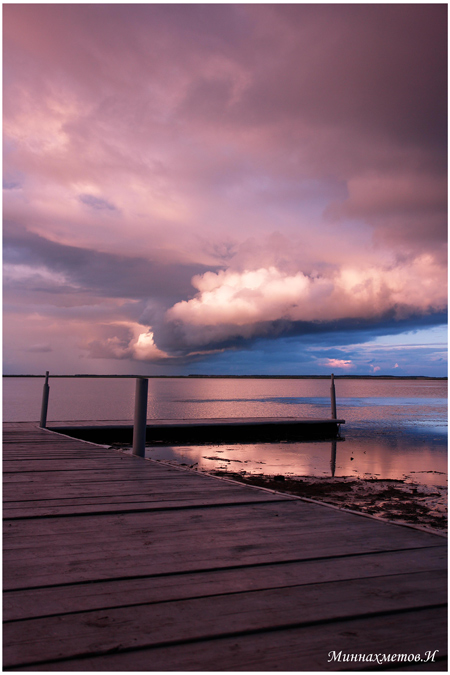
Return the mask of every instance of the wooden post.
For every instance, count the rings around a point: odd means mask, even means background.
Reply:
[[[43,388],[42,401],[41,405],[40,426],[42,428],[46,428],[47,414],[49,394],[49,384],[48,386],[49,371],[46,371],[45,382]]]
[[[133,435],[133,454],[143,457],[145,456],[146,426],[147,418],[148,381],[148,378],[136,378],[135,403],[134,424]]]
[[[336,408],[336,398],[335,391],[334,378],[334,374],[331,374],[331,386],[330,390],[331,398],[331,413],[332,419],[337,419]]]

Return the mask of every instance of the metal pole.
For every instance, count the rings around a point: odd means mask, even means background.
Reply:
[[[337,419],[336,408],[336,398],[335,391],[334,378],[334,374],[331,374],[331,386],[330,390],[331,398],[331,413],[332,419]]]
[[[42,401],[41,405],[40,428],[46,428],[47,414],[49,394],[49,384],[48,386],[49,371],[46,371],[45,382],[43,388]]]
[[[148,378],[136,378],[135,408],[134,419],[133,442],[133,454],[143,457],[145,456],[146,426],[147,418],[148,381]]]

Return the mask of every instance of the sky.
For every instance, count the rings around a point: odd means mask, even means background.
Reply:
[[[212,374],[325,375],[447,375],[447,350],[447,4],[3,4],[3,264],[3,340],[4,374],[129,374],[152,375]]]

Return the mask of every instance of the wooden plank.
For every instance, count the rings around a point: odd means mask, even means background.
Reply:
[[[134,497],[125,495],[118,501],[111,497],[106,497],[102,500],[85,502],[86,504],[65,505],[41,507],[37,504],[28,507],[6,508],[2,511],[8,520],[21,520],[25,518],[46,518],[50,517],[80,515],[85,516],[109,515],[130,512],[149,512],[164,511],[168,509],[183,509],[203,507],[210,507],[210,496],[206,495],[202,497],[196,492],[191,494],[181,495],[177,498],[164,495],[151,497],[140,496]],[[266,503],[271,500],[262,497],[249,495],[241,496],[233,492],[224,492],[216,495],[215,502],[217,506],[224,506]],[[278,501],[274,498],[274,502]]]
[[[144,469],[141,461],[137,467],[133,461],[131,466],[127,461],[125,456],[122,458],[109,458],[105,463],[105,458],[73,459],[59,459],[37,460],[24,462],[10,461],[3,462],[3,475],[6,480],[14,480],[22,482],[34,477],[35,481],[40,478],[46,479],[48,473],[52,472],[52,480],[57,479],[75,471],[86,474],[86,480],[93,471],[100,476],[103,472],[118,474],[121,471],[131,472],[137,475],[143,470],[148,472],[147,468]],[[161,467],[160,471],[164,471]]]
[[[4,547],[5,555],[16,550],[34,550],[38,553],[44,552],[46,547],[58,542],[57,548],[70,547],[75,551],[78,547],[91,546],[95,549],[99,545],[120,546],[120,540],[130,545],[142,538],[142,532],[150,532],[155,546],[180,546],[183,541],[189,546],[200,546],[242,544],[248,549],[271,540],[271,545],[289,550],[293,548],[300,552],[307,549],[312,544],[319,546],[319,550],[328,551],[332,542],[334,555],[357,552],[368,544],[372,550],[399,549],[413,547],[442,545],[443,538],[408,528],[389,524],[326,508],[321,509],[310,503],[285,501],[256,503],[249,505],[215,505],[208,508],[194,508],[152,513],[111,514],[86,517],[81,516],[15,520],[5,521]],[[250,529],[248,517],[253,519]]]
[[[95,512],[93,508],[84,508],[88,504],[100,504],[105,503],[116,504],[112,510],[120,511],[120,503],[124,503],[124,510],[132,509],[131,505],[125,506],[127,502],[137,501],[148,504],[150,509],[168,507],[168,503],[191,505],[205,505],[213,500],[220,504],[291,501],[296,498],[290,496],[257,489],[227,481],[213,481],[200,474],[191,475],[187,472],[179,471],[175,475],[165,474],[148,479],[146,474],[133,479],[128,479],[126,474],[118,480],[109,479],[107,475],[100,481],[94,475],[91,481],[72,479],[70,473],[65,481],[60,480],[50,485],[48,479],[44,481],[5,485],[3,490],[4,506],[4,518],[13,518]],[[101,506],[99,511],[109,511]]]
[[[77,466],[60,471],[53,470],[49,471],[20,471],[20,473],[4,474],[5,489],[18,490],[27,490],[27,483],[40,484],[38,483],[48,484],[51,478],[51,483],[64,485],[68,482],[96,482],[115,481],[119,482],[128,481],[154,483],[164,481],[168,482],[183,481],[192,485],[200,484],[203,489],[209,484],[216,485],[216,481],[210,479],[211,477],[198,472],[192,471],[172,469],[164,467],[160,468],[154,465],[149,466],[147,462],[142,466],[136,467],[129,467],[123,464],[108,466],[103,469],[95,465],[91,469],[81,468]],[[236,490],[242,490],[248,487],[241,483],[227,481],[228,485],[236,486]],[[219,485],[225,481],[217,481]]]
[[[173,479],[169,476],[161,476],[149,479],[146,475],[136,479],[125,476],[119,479],[115,477],[96,478],[91,481],[81,480],[68,476],[66,481],[59,480],[51,484],[50,479],[43,481],[6,484],[2,487],[5,505],[23,502],[24,507],[29,502],[40,502],[44,505],[61,500],[66,503],[79,498],[100,497],[143,494],[148,495],[160,492],[176,494],[185,490],[192,490],[200,494],[219,494],[224,491],[233,491],[237,494],[248,495],[258,493],[269,501],[289,502],[298,501],[296,496],[271,490],[265,490],[229,481],[221,481],[216,484],[212,481],[204,483],[193,478],[180,476]]]
[[[364,530],[348,533],[342,528],[329,534],[328,541],[323,541],[326,529],[313,533],[306,529],[286,539],[278,539],[265,532],[240,533],[219,531],[215,535],[208,531],[203,534],[201,530],[172,533],[168,531],[161,532],[151,521],[162,513],[157,512],[125,513],[118,516],[125,520],[129,516],[147,515],[147,520],[139,530],[134,528],[128,533],[121,531],[119,537],[114,537],[114,531],[98,532],[98,536],[74,532],[51,536],[39,536],[25,540],[18,539],[4,548],[4,563],[6,571],[19,565],[25,569],[30,565],[45,568],[52,565],[70,565],[78,560],[95,561],[107,552],[118,560],[122,558],[126,548],[126,556],[157,555],[174,562],[183,555],[188,569],[197,561],[202,561],[202,567],[208,560],[211,567],[217,566],[214,562],[217,558],[214,549],[224,556],[223,563],[229,564],[268,563],[283,560],[297,560],[360,554],[388,550],[392,551],[412,548],[412,540],[392,541],[389,547],[380,530],[377,537],[370,538],[364,535]],[[177,563],[175,571],[183,571]],[[341,543],[342,537],[347,537],[347,541]],[[148,569],[157,562],[152,560]],[[189,518],[188,511],[185,518],[188,524]],[[170,510],[163,514],[170,516]],[[59,576],[57,568],[54,573]],[[116,517],[109,514],[105,517]]]
[[[51,477],[47,476],[46,480],[41,478],[35,481],[31,480],[27,481],[6,483],[4,489],[7,498],[11,495],[19,496],[24,499],[33,497],[34,491],[44,493],[53,487],[64,496],[66,487],[72,486],[76,489],[81,489],[89,490],[89,485],[100,486],[109,484],[116,489],[123,485],[134,485],[137,489],[141,486],[152,488],[166,485],[169,490],[171,485],[173,490],[184,485],[191,485],[200,490],[208,488],[208,484],[195,478],[195,474],[191,477],[181,474],[173,476],[168,475],[150,476],[146,475],[134,476],[116,474],[100,476],[93,475],[91,480],[79,479],[75,472],[68,472],[67,476],[63,479],[56,480],[50,484]],[[248,492],[242,484],[236,483],[235,491]],[[221,488],[220,483],[215,487],[213,481],[209,481],[209,485],[219,492]],[[280,499],[287,498],[293,498],[287,495],[280,494]],[[230,482],[227,487],[234,485]]]
[[[391,541],[389,547],[382,528],[378,530],[377,536],[368,537],[363,528],[350,531],[341,524],[329,533],[324,525],[313,531],[306,525],[291,533],[285,527],[281,533],[270,528],[248,531],[239,523],[227,530],[219,524],[217,530],[201,516],[195,521],[192,513],[198,512],[199,508],[195,507],[185,511],[186,530],[179,526],[166,529],[156,522],[165,516],[169,522],[173,511],[114,514],[86,517],[86,522],[98,517],[117,521],[116,529],[106,526],[96,534],[89,528],[50,532],[48,528],[44,532],[40,526],[51,524],[52,519],[25,520],[26,525],[36,524],[36,537],[29,534],[20,535],[20,529],[13,537],[9,537],[9,531],[18,521],[6,522],[4,541],[4,563],[22,561],[39,556],[39,561],[43,564],[62,556],[95,555],[99,549],[120,552],[123,544],[128,551],[136,553],[149,545],[151,550],[170,553],[185,549],[187,554],[191,548],[193,554],[207,551],[212,545],[221,549],[229,548],[230,552],[261,551],[275,548],[284,553],[293,552],[297,559],[316,545],[322,554],[316,557],[323,557],[330,551],[332,556],[381,550],[396,550],[411,548],[414,538],[400,537]],[[141,518],[140,523],[132,523],[131,519]],[[227,505],[226,509],[244,508]],[[178,516],[184,512],[177,510],[173,512]],[[330,540],[321,542],[326,535]],[[338,544],[344,536],[346,541]],[[75,515],[70,521],[80,518]],[[436,540],[440,545],[442,540]]]
[[[74,483],[63,486],[55,486],[58,488],[53,491],[50,489],[29,489],[21,491],[22,501],[25,508],[27,500],[33,502],[39,499],[49,500],[54,496],[61,498],[65,498],[86,497],[121,495],[125,496],[134,494],[149,495],[155,492],[160,492],[157,485],[152,485],[138,484],[134,482],[105,482],[98,483],[90,483],[86,485]],[[5,503],[14,498],[14,491],[11,489],[5,490]],[[255,494],[249,491],[236,492],[234,493],[243,495],[243,502],[246,501],[244,496]],[[170,491],[173,496],[178,492],[172,484]],[[219,488],[212,493],[219,495],[225,488]],[[277,501],[290,501],[289,498],[282,497],[275,500]],[[271,494],[267,493],[267,501],[271,501]],[[204,494],[212,491],[205,487]],[[197,488],[197,494],[203,491]]]
[[[315,559],[337,556],[336,549],[341,555],[360,554],[388,550],[382,534],[379,539],[361,542],[358,536],[342,545],[343,532],[336,533],[324,542],[322,534],[303,543],[301,536],[295,542],[288,542],[281,546],[270,539],[256,541],[245,538],[223,541],[223,537],[213,542],[208,542],[208,537],[175,536],[164,541],[155,542],[154,529],[146,535],[141,534],[138,540],[118,538],[118,545],[99,542],[97,546],[88,546],[88,538],[80,539],[78,546],[60,544],[57,538],[41,548],[4,553],[4,586],[5,590],[100,580],[121,577],[167,574],[287,561]],[[398,543],[392,550],[398,550],[403,547]],[[405,542],[404,549],[411,548]],[[84,551],[83,540],[86,544]]]
[[[4,458],[10,461],[26,461],[30,459],[41,459],[50,458],[54,456],[64,456],[107,457],[109,453],[120,452],[123,457],[130,457],[131,460],[134,456],[118,449],[98,446],[74,440],[68,440],[67,443],[56,442],[48,443],[41,439],[36,439],[22,445],[13,442],[9,447],[7,441],[4,441]]]
[[[13,668],[41,669],[87,669],[92,662],[94,670],[167,670],[218,669],[236,663],[236,669],[257,670],[266,667],[310,670],[323,661],[324,650],[344,638],[354,645],[372,647],[377,638],[390,649],[398,644],[425,645],[423,623],[434,624],[433,636],[443,636],[438,605],[445,602],[445,540],[438,536],[380,522],[292,498],[207,477],[68,438],[27,425],[16,425],[5,448],[6,514],[4,543],[5,619],[5,651]],[[97,509],[117,509],[117,513],[92,514]]]
[[[53,439],[50,443],[40,437],[20,444],[4,442],[5,448],[5,457],[10,461],[24,461],[29,458],[38,460],[43,457],[50,457],[54,455],[62,455],[63,453],[74,454],[79,451],[81,454],[97,456],[106,456],[110,453],[120,453],[124,456],[132,458],[138,459],[127,450],[115,445],[107,444],[96,444],[72,438],[66,438],[62,441]],[[42,456],[39,452],[39,448],[43,452]]]
[[[292,529],[293,522],[299,528],[307,527],[309,522],[325,527],[339,523],[345,527],[352,526],[359,527],[361,523],[366,524],[364,518],[300,500],[294,499],[281,500],[274,503],[266,503],[256,504],[250,508],[237,506],[226,508],[215,505],[213,498],[209,509],[194,509],[189,513],[189,522],[185,513],[181,512],[177,513],[153,515],[152,522],[155,526],[162,525],[160,533],[165,537],[168,530],[171,534],[185,531],[188,521],[192,532],[198,530],[202,533],[208,528],[213,531],[223,528],[225,536],[230,530],[248,532],[248,517],[252,517],[255,531],[272,529],[277,530]],[[98,516],[87,519],[82,517],[42,519],[38,523],[24,520],[23,522],[8,523],[7,535],[8,539],[29,537],[34,538],[40,535],[72,533],[77,532],[83,533],[94,532],[102,536],[113,530],[119,534],[122,530],[125,537],[134,528],[138,529],[149,524],[147,515],[131,514],[123,517],[115,516]],[[414,532],[422,541],[441,542],[437,537],[423,533]],[[394,528],[395,535],[399,531],[401,536],[409,537],[411,531],[407,528]],[[215,485],[220,488],[227,483],[218,481],[206,485],[215,494]],[[380,527],[389,533],[391,528],[380,522],[374,522],[375,529]]]
[[[18,519],[80,514],[85,516],[90,514],[94,515],[145,511],[149,511],[210,506],[210,497],[207,490],[205,496],[200,496],[198,491],[187,492],[167,495],[163,493],[149,496],[141,495],[123,495],[119,497],[109,496],[97,500],[93,497],[87,498],[85,503],[73,504],[68,506],[61,503],[56,506],[39,506],[39,502],[19,502],[20,506],[10,507],[10,501],[3,510],[4,518],[9,520]],[[233,491],[224,491],[214,496],[216,505],[240,505],[271,501],[278,501],[275,495],[239,494]]]
[[[98,538],[135,537],[135,532],[151,525],[157,535],[163,538],[182,535],[206,537],[208,533],[218,538],[239,535],[248,538],[279,534],[274,543],[287,538],[303,542],[306,529],[313,538],[321,531],[332,532],[339,528],[350,540],[352,536],[379,539],[396,544],[395,548],[441,545],[444,538],[400,525],[394,525],[359,515],[296,499],[282,499],[275,502],[259,503],[249,506],[215,506],[213,499],[209,509],[191,509],[188,514],[183,511],[152,515],[150,520],[148,514],[136,514],[84,517],[80,516],[42,519],[35,521],[5,522],[5,549],[29,538],[26,545],[42,536],[55,535],[59,536],[79,534],[85,537],[92,533]],[[218,487],[226,483],[213,481]],[[185,533],[189,524],[189,534]],[[252,527],[248,526],[251,517]]]
[[[11,474],[11,479],[4,480],[4,489],[24,491],[25,494],[28,489],[44,487],[51,479],[52,485],[64,487],[67,484],[75,483],[108,482],[117,482],[134,481],[137,485],[141,482],[154,483],[157,481],[166,480],[172,482],[183,480],[195,485],[196,478],[186,478],[181,472],[173,475],[173,476],[168,473],[156,472],[152,474],[148,471],[129,471],[126,466],[122,469],[113,467],[108,470],[102,471],[95,467],[91,470],[84,470],[80,471],[75,467],[72,469],[59,472],[53,471],[37,472],[34,474]]]
[[[285,494],[254,489],[246,490],[236,488],[231,484],[225,482],[217,486],[207,483],[203,485],[190,480],[178,479],[170,482],[162,481],[107,481],[87,483],[74,481],[56,485],[53,493],[47,489],[41,489],[38,485],[35,491],[30,487],[23,490],[19,487],[15,492],[11,487],[4,489],[5,494],[5,505],[12,508],[14,504],[25,508],[32,503],[51,506],[57,504],[66,505],[77,503],[81,500],[114,497],[119,500],[122,496],[148,496],[160,494],[175,497],[179,494],[191,492],[197,495],[220,495],[225,492],[241,495],[243,501],[247,501],[247,496],[250,500],[257,494],[261,500],[283,502],[295,501],[295,497]]]
[[[4,666],[41,662],[58,658],[63,654],[67,657],[78,657],[84,654],[106,653],[120,645],[123,649],[211,638],[249,631],[255,631],[309,624],[320,621],[333,621],[408,609],[424,609],[446,601],[442,596],[442,580],[446,578],[445,570],[342,581],[201,598],[127,607],[7,623],[4,626]]]
[[[6,501],[6,508],[3,513],[6,518],[5,513],[8,509],[13,510],[25,508],[50,508],[63,506],[74,507],[95,504],[119,504],[129,502],[138,502],[142,501],[142,495],[137,491],[133,491],[131,494],[122,496],[115,494],[100,496],[96,494],[92,496],[81,496],[73,498],[61,497],[46,499],[11,501]],[[246,502],[253,495],[260,501],[269,501],[273,499],[281,501],[276,493],[270,493],[256,490],[252,492],[246,492]],[[188,488],[184,486],[182,490],[170,490],[169,494],[165,491],[159,489],[151,491],[147,496],[152,496],[157,495],[162,492],[167,500],[174,497],[174,491],[178,496],[183,495],[188,493]],[[221,494],[231,494],[242,495],[243,493],[235,491],[232,486],[228,487],[224,484],[221,491],[217,491],[218,499]],[[208,496],[208,505],[211,491],[210,487],[203,493]],[[192,493],[198,497],[201,493],[197,490],[191,489]]]
[[[117,579],[93,583],[57,586],[4,593],[3,612],[5,621],[104,608],[221,594],[350,579],[375,577],[403,573],[406,568],[410,572],[422,572],[447,568],[447,546],[440,547],[363,555],[358,556],[235,568],[205,571],[201,573],[155,576],[143,578]]]
[[[116,652],[107,655],[86,657],[72,660],[61,659],[56,662],[32,666],[35,671],[106,671],[163,672],[169,670],[178,672],[193,671],[202,672],[224,671],[276,672],[323,672],[345,670],[360,672],[365,668],[376,670],[377,665],[370,662],[334,660],[331,652],[369,656],[377,654],[418,654],[425,659],[428,651],[440,650],[435,658],[442,658],[447,652],[447,613],[445,609],[429,610],[425,609],[378,617],[360,618],[244,635],[129,651],[121,651],[121,642],[116,643]],[[447,671],[447,662],[445,658],[434,663],[408,664],[406,671],[420,670]],[[404,669],[393,663],[395,671]]]
[[[69,484],[75,484],[81,487],[83,483],[99,483],[112,482],[116,483],[131,482],[137,486],[141,484],[154,485],[179,485],[183,483],[197,486],[201,489],[207,489],[208,485],[213,486],[215,490],[220,490],[220,485],[226,484],[233,487],[237,491],[251,491],[252,486],[247,486],[241,483],[228,481],[216,481],[210,477],[200,473],[183,471],[154,471],[152,466],[149,470],[145,467],[131,471],[125,467],[121,470],[120,467],[112,470],[98,471],[97,469],[90,471],[69,470],[62,472],[38,472],[31,474],[18,475],[18,480],[6,481],[3,488],[10,492],[19,491],[20,494],[26,494],[31,490],[44,488],[51,481],[51,485],[62,488]]]
[[[211,506],[210,501],[211,494],[210,490],[205,490],[203,496],[200,490],[188,489],[187,485],[178,491],[147,490],[141,489],[133,491],[131,486],[129,490],[98,489],[98,496],[90,491],[73,491],[81,497],[70,499],[59,498],[54,500],[22,500],[18,502],[5,502],[4,515],[5,519],[24,519],[28,518],[71,515],[83,515],[93,510],[89,507],[109,505],[120,512],[120,506],[139,502],[152,508],[168,508],[168,502],[179,502],[180,508],[195,507],[194,501],[201,501],[203,506]],[[226,505],[242,505],[256,503],[282,502],[290,500],[278,499],[276,494],[261,494],[248,492],[242,493],[225,488],[215,493],[215,506]]]

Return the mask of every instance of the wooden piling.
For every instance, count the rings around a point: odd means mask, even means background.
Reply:
[[[145,456],[146,428],[147,418],[148,383],[148,378],[136,378],[134,425],[133,432],[133,454],[143,457]]]
[[[331,413],[332,419],[336,419],[337,418],[336,409],[336,398],[335,391],[334,378],[334,374],[331,374],[331,386],[330,390],[331,400]]]
[[[40,425],[41,429],[46,427],[49,395],[49,384],[48,386],[49,371],[46,371],[45,380],[43,388],[42,401],[41,406]]]

